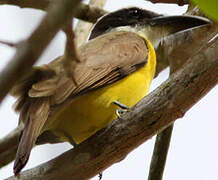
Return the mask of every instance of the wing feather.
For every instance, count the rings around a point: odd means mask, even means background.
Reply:
[[[82,94],[101,87],[114,82],[122,78],[135,71],[147,63],[148,54],[147,51],[147,46],[145,40],[134,33],[130,32],[126,32],[121,32],[108,33],[92,40],[80,49],[79,53],[82,62],[77,65],[74,72],[74,77],[77,83],[77,86],[72,82],[68,84],[68,93],[63,93],[63,84],[59,83],[57,88],[56,93],[54,97],[56,104],[62,103],[69,96],[75,97],[75,95]],[[64,77],[59,80],[63,82]]]

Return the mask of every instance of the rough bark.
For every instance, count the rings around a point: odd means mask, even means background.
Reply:
[[[162,179],[164,170],[167,157],[169,147],[172,133],[173,129],[173,125],[171,125],[165,129],[160,133],[158,134],[156,138],[155,145],[153,152],[152,159],[150,164],[149,175],[148,180],[160,180]]]
[[[0,140],[0,168],[6,165],[13,160],[14,160],[17,149],[19,137],[22,129],[22,127],[18,127],[15,129],[6,136],[5,138],[1,139]]]
[[[172,74],[178,70],[183,67],[183,66],[187,61],[189,57],[191,57],[199,51],[199,48],[217,34],[218,30],[216,25],[210,26],[212,25],[204,25],[204,26],[180,33],[178,33],[172,36],[165,37],[162,44],[166,44],[167,49],[165,49],[165,55],[172,54],[169,57],[165,56],[170,65],[170,74]],[[162,180],[164,170],[166,161],[171,138],[173,129],[173,124],[172,124],[157,135],[154,149],[150,166],[149,175],[148,180]],[[171,48],[173,45],[174,49],[172,51]]]
[[[190,57],[196,54],[200,47],[206,42],[210,39],[218,32],[218,28],[217,25],[203,25],[203,26],[191,29],[186,30],[166,37],[162,39],[157,49],[156,48],[157,60],[158,64],[157,62],[156,76],[164,69],[170,64],[171,70],[172,72],[176,71],[173,69],[178,69],[182,67],[182,66],[188,59]]]

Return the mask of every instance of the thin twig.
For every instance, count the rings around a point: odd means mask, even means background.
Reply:
[[[66,43],[64,55],[68,57],[70,58],[68,59],[75,60],[76,62],[80,62],[78,55],[77,48],[75,44],[75,34],[73,30],[73,20],[69,20],[71,21],[69,23],[65,25],[63,29],[66,35]]]
[[[171,125],[165,129],[160,133],[157,135],[154,148],[151,162],[150,167],[148,180],[161,180],[163,175],[164,170],[167,157],[169,147],[172,133],[173,129],[173,125]]]
[[[23,76],[24,74],[28,72],[31,67],[37,60],[43,51],[44,51],[48,44],[53,38],[58,31],[72,16],[73,9],[79,4],[80,0],[64,0],[60,1],[56,1],[56,3],[51,5],[46,16],[45,16],[40,24],[36,30],[32,34],[29,39],[18,44],[16,53],[4,70],[0,73],[0,103],[9,91],[17,80]],[[20,69],[22,66],[22,70]]]
[[[75,35],[73,29],[73,20],[70,20],[69,23],[66,24],[63,29],[66,35],[66,43],[64,55],[62,59],[64,69],[68,77],[72,78],[73,82],[77,85],[76,79],[74,77],[74,70],[76,66],[76,64],[80,62],[79,58],[78,53],[77,47],[75,43]]]
[[[189,4],[189,0],[146,0],[151,2],[154,3],[165,3],[176,4],[180,6],[184,5]]]
[[[69,77],[71,77],[75,84],[77,84],[76,80],[74,77],[74,71],[76,64],[80,62],[77,50],[77,47],[81,46],[83,44],[87,41],[90,30],[93,24],[83,21],[80,20],[77,24],[76,29],[75,27],[75,32],[74,34],[73,28],[73,24],[72,26],[73,21],[73,20],[69,22],[63,29],[65,33],[67,38],[66,43],[65,51],[63,60],[63,64],[66,72]],[[106,1],[107,0],[101,1],[103,0],[90,0],[89,5],[101,8],[103,7]]]
[[[141,144],[171,124],[177,119],[183,117],[186,112],[198,101],[212,89],[218,82],[218,38],[216,38],[210,43],[200,49],[199,53],[194,56],[185,64],[183,68],[174,73],[167,81],[137,104],[131,111],[125,114],[118,120],[114,121],[104,129],[101,130],[91,137],[73,149],[52,160],[37,167],[23,172],[20,175],[20,179],[25,180],[29,179],[36,180],[42,180],[49,179],[56,180],[64,177],[65,180],[72,179],[77,180],[90,178],[117,162],[121,160],[130,152],[136,148]],[[6,180],[14,180],[16,177],[11,177]]]
[[[1,44],[11,47],[16,47],[17,45],[17,43],[7,42],[9,41],[4,41],[0,40],[0,44]]]

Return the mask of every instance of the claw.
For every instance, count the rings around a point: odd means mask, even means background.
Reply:
[[[120,117],[125,113],[129,111],[128,109],[117,109],[116,112],[116,116],[117,114],[118,118],[122,118]]]
[[[116,112],[116,116],[117,114],[118,118],[122,118],[121,117],[124,113],[128,112],[130,108],[124,104],[123,104],[118,101],[114,101],[113,103],[121,108],[122,109],[117,109]]]
[[[99,180],[102,180],[103,174],[101,171],[99,174]]]
[[[130,109],[127,105],[123,104],[118,101],[115,100],[113,103],[118,106],[122,109]]]

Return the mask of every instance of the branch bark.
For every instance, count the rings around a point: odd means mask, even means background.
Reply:
[[[146,0],[151,2],[154,3],[163,3],[176,4],[180,6],[184,5],[189,4],[189,0]]]
[[[218,37],[216,37],[199,50],[199,52],[188,61],[183,68],[174,73],[167,81],[141,101],[129,112],[123,115],[122,118],[113,122],[104,129],[100,131],[90,138],[71,150],[54,159],[35,168],[25,171],[20,174],[20,179],[25,180],[30,179],[35,180],[52,179],[54,180],[63,178],[67,179],[87,179],[92,177],[113,164],[123,159],[128,153],[153,136],[171,124],[177,119],[183,117],[184,114],[211,89],[218,83]],[[11,177],[6,180],[16,179],[15,177]]]
[[[97,20],[99,18],[107,13],[108,13],[108,12],[100,8],[88,5],[82,4],[80,3],[78,7],[73,15],[75,17],[84,21],[89,21],[87,22],[95,23]]]
[[[159,45],[156,50],[157,58],[156,76],[170,64],[171,70],[173,72],[177,69],[181,68],[184,63],[187,62],[188,58],[191,57],[196,54],[198,50],[202,47],[202,45],[210,39],[217,33],[218,29],[217,25],[213,24],[215,25],[204,25],[200,27],[193,28],[182,32],[177,33],[172,36],[168,36],[162,39]]]
[[[56,1],[56,3],[52,4],[48,10],[48,12],[36,30],[32,34],[29,39],[18,44],[16,53],[10,61],[4,70],[0,73],[0,103],[6,95],[17,80],[22,77],[37,60],[42,53],[58,31],[64,24],[66,22],[72,17],[72,10],[79,4],[80,0],[63,0],[61,1]],[[19,68],[22,67],[22,70]]]
[[[22,8],[32,8],[44,10],[47,8],[50,2],[55,1],[53,0],[0,0],[0,5],[13,5],[18,6]]]
[[[13,160],[14,160],[17,149],[19,137],[22,129],[24,127],[19,126],[6,136],[5,138],[1,139],[0,140],[0,168],[6,165]]]
[[[172,124],[157,135],[153,152],[152,159],[150,164],[149,175],[148,180],[161,180],[163,175],[164,170],[167,157],[169,147],[172,133],[173,129],[173,124]]]
[[[75,10],[74,8],[70,9],[72,10],[73,16],[79,19],[90,22],[95,23],[97,20],[99,18],[108,12],[98,7],[92,7],[92,6],[80,3]],[[42,10],[47,10],[49,4],[54,2],[56,0],[0,0],[0,5],[13,5],[17,6],[21,8],[30,8]]]
[[[178,33],[164,38],[161,44],[165,44],[168,49],[165,49],[165,54],[170,54],[172,55],[165,59],[168,59],[170,66],[170,74],[172,74],[182,67],[187,61],[189,56],[190,58],[199,51],[199,48],[217,34],[218,28],[214,25],[215,26],[208,25],[204,25],[204,26],[190,30]],[[173,124],[172,124],[157,135],[154,149],[150,166],[149,175],[148,180],[162,180],[164,170],[166,161],[171,138],[173,129]],[[175,49],[168,48],[172,46]],[[192,46],[192,48],[188,48],[186,47]],[[204,36],[201,35],[204,34]]]

